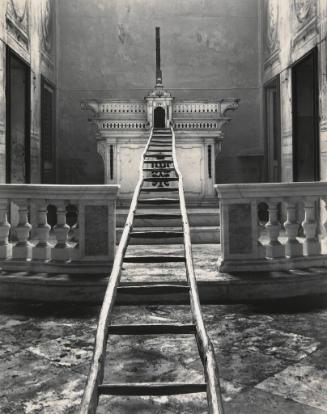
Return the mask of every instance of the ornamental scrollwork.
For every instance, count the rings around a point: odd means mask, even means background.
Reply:
[[[309,19],[311,17],[313,9],[313,0],[293,0],[294,4],[294,8],[296,17],[299,22],[302,23]]]
[[[267,22],[266,42],[268,49],[272,52],[276,50],[279,46],[278,37],[278,29],[279,9],[279,5],[278,0],[267,0],[266,16]]]
[[[43,47],[46,52],[49,53],[51,52],[53,47],[54,25],[54,4],[52,0],[43,0],[41,3],[41,21],[42,37]]]

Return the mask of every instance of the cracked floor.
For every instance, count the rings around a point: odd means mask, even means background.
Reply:
[[[327,302],[307,305],[305,311],[300,311],[304,304],[300,302],[286,308],[285,302],[280,304],[262,305],[217,305],[203,306],[204,319],[214,346],[219,363],[226,414],[320,414],[327,413]],[[79,305],[53,305],[6,302],[0,305],[0,410],[1,414],[38,413],[56,414],[67,413],[77,413],[92,351],[96,320],[99,308]],[[109,343],[110,349],[106,363],[106,381],[201,381],[203,374],[194,338],[169,336],[125,337],[111,336]],[[101,397],[98,413],[206,413],[206,401],[202,394],[185,396],[142,398]],[[189,321],[189,307],[184,306],[165,306],[117,307],[113,321],[117,323],[126,323],[134,321],[160,322]]]

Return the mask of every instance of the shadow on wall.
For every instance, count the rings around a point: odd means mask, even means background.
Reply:
[[[73,154],[71,154],[72,158],[62,158],[58,160],[58,183],[67,184],[104,184],[104,168],[103,161],[100,155],[96,153],[96,162],[94,162],[94,157],[88,159],[87,157],[83,158],[73,158]]]
[[[229,157],[218,157],[216,161],[216,183],[240,183],[263,182],[265,181],[264,172],[264,159],[263,155],[258,155],[254,156],[253,155],[249,156]]]

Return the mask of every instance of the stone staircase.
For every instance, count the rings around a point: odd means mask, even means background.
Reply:
[[[220,222],[219,209],[211,207],[203,207],[199,208],[187,208],[188,217],[191,229],[191,240],[193,244],[211,244],[220,243]],[[161,227],[165,230],[176,231],[181,228],[177,226],[181,221],[177,219],[158,220],[154,218],[152,219],[141,219],[135,220],[135,228],[140,231],[146,231],[154,227]],[[117,239],[117,243],[119,243],[128,212],[128,210],[123,208],[118,208],[116,217]],[[163,205],[161,208],[165,213],[174,214],[179,212],[168,205]],[[130,240],[130,244],[144,244],[146,240],[140,239]],[[154,244],[165,244],[165,239],[154,240]],[[143,213],[151,213],[151,209],[143,209]],[[170,238],[170,243],[174,242]],[[180,243],[177,239],[175,243]]]

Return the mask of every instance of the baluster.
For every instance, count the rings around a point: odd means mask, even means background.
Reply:
[[[18,224],[15,228],[15,233],[17,237],[18,241],[16,243],[13,247],[13,253],[12,255],[13,259],[22,260],[26,260],[31,259],[32,249],[32,245],[29,241],[29,235],[32,227],[28,220],[28,205],[27,200],[18,200],[14,203],[18,205],[18,215],[19,219]]]
[[[305,238],[303,245],[303,254],[307,256],[316,255],[321,254],[320,244],[317,235],[317,230],[318,226],[317,225],[315,209],[316,207],[315,200],[309,199],[305,199],[304,204],[304,209],[305,213],[304,220],[302,223],[302,226],[304,230]]]
[[[278,239],[280,231],[281,226],[277,218],[278,209],[277,208],[277,202],[273,201],[268,203],[269,219],[265,226],[267,230],[269,239],[268,243],[266,246],[266,257],[271,258],[276,258],[284,256],[284,246],[280,243]]]
[[[286,202],[286,209],[287,219],[284,224],[284,227],[286,231],[287,239],[285,246],[285,255],[288,257],[295,257],[302,256],[303,252],[302,246],[296,238],[298,234],[299,224],[297,221],[296,212],[296,201],[291,199]]]
[[[52,260],[65,261],[70,259],[70,251],[71,249],[67,243],[68,239],[68,233],[70,229],[66,222],[66,207],[64,201],[57,203],[57,223],[54,227],[54,233],[56,237],[57,242],[52,251]]]
[[[9,234],[11,226],[8,221],[7,219],[8,211],[8,200],[1,200],[0,205],[0,259],[6,259],[12,256],[12,245],[9,241]]]
[[[79,218],[79,210],[77,205],[76,213],[77,217],[76,219],[76,223],[72,226],[71,231],[72,229],[72,241],[76,243],[76,244],[72,250],[71,249],[71,254],[72,260],[75,260],[80,259],[80,248],[79,239],[80,235]]]
[[[37,222],[34,228],[35,232],[35,236],[38,241],[32,250],[32,260],[49,260],[51,257],[51,247],[48,241],[49,239],[49,234],[51,227],[47,221],[47,207],[46,200],[38,200],[37,205]]]

